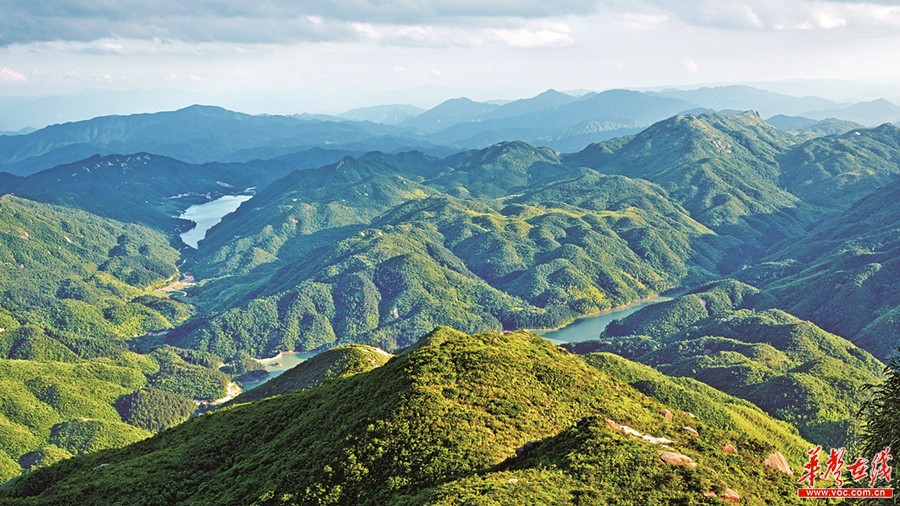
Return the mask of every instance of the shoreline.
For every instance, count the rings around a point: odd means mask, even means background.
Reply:
[[[279,350],[278,354],[272,357],[268,358],[263,358],[255,359],[258,363],[264,364],[276,361],[282,358],[284,352]]]
[[[636,300],[628,303],[624,305],[579,316],[572,320],[555,328],[525,329],[519,329],[524,331],[539,335],[538,333],[546,333],[561,330],[576,323],[581,320],[593,318],[601,316],[610,313],[627,309],[631,307],[649,302],[665,296],[660,294],[656,294],[651,296]]]

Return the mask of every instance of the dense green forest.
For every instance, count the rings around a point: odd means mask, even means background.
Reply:
[[[202,352],[164,347],[147,354],[133,351],[146,334],[164,332],[186,321],[193,313],[193,308],[158,289],[179,277],[179,253],[164,234],[144,226],[114,221],[81,211],[6,195],[0,198],[0,380],[0,481],[18,476],[23,469],[35,469],[71,456],[132,443],[186,419],[198,408],[193,400],[211,400],[224,397],[230,378],[216,369],[222,358],[205,358]]]
[[[727,281],[674,299],[647,307],[608,327],[601,340],[575,344],[572,349],[581,353],[607,351],[652,366],[665,374],[678,377],[691,377],[737,397],[746,399],[775,417],[793,423],[807,439],[832,447],[845,446],[859,431],[857,414],[868,400],[863,386],[878,382],[882,367],[878,360],[841,337],[825,332],[814,325],[777,309],[763,309],[771,300],[752,287],[733,281]]]
[[[568,156],[521,142],[509,142],[440,159],[416,152],[393,155],[372,153],[314,170],[297,171],[265,189],[208,233],[203,246],[187,263],[204,282],[192,292],[203,316],[171,334],[171,344],[230,355],[242,348],[259,357],[286,349],[308,350],[357,342],[393,349],[407,345],[435,325],[448,324],[465,331],[556,327],[581,316],[674,289],[734,274],[778,298],[774,304],[848,338],[884,359],[896,345],[865,342],[895,324],[893,289],[881,300],[866,299],[865,308],[852,315],[802,296],[809,272],[789,290],[760,279],[768,271],[781,278],[811,261],[798,247],[820,252],[824,238],[806,231],[824,219],[845,220],[847,233],[892,234],[896,207],[882,205],[873,232],[853,232],[852,223],[868,209],[851,216],[854,193],[841,190],[851,176],[862,192],[888,184],[896,167],[896,128],[888,126],[811,140],[775,129],[753,114],[707,114],[667,119],[633,137],[593,145]],[[789,192],[795,178],[816,160],[836,176],[827,179],[843,199],[832,199],[829,208]],[[890,244],[869,239],[873,254],[890,256]],[[858,238],[847,236],[844,243],[865,251]],[[885,261],[875,258],[866,269],[878,270]],[[840,148],[854,157],[825,156]],[[887,267],[877,276],[890,277],[895,269]],[[836,229],[830,221],[820,226],[825,231]],[[872,287],[894,286],[876,281]],[[891,195],[891,185],[879,194]]]
[[[723,393],[710,401],[701,386],[661,380],[663,387],[684,389],[685,394],[668,405],[635,389],[615,371],[639,366],[591,364],[529,333],[467,335],[445,328],[429,334],[404,353],[372,370],[329,380],[317,388],[232,407],[190,421],[141,443],[68,461],[35,472],[4,490],[2,500],[9,504],[105,503],[110,504],[169,504],[186,501],[225,504],[403,504],[481,502],[497,504],[535,500],[543,503],[632,501],[653,502],[705,502],[711,492],[724,497],[730,489],[746,502],[791,501],[795,478],[762,464],[774,452],[782,452],[797,470],[796,450],[809,446],[790,427]],[[734,425],[733,410],[741,410],[760,424],[748,433]],[[685,413],[679,406],[690,406],[705,415]],[[730,455],[721,449],[730,443],[739,451]],[[642,436],[661,439],[659,444],[648,443]],[[632,377],[654,373],[637,369]]]
[[[765,261],[736,275],[741,278],[763,287],[777,299],[779,306],[799,316],[812,320],[825,329],[846,337],[883,360],[894,353],[900,344],[900,287],[897,281],[900,272],[900,181],[895,181],[866,196],[812,229],[809,234],[780,248]]]
[[[898,273],[900,129],[890,125],[867,129],[845,124],[818,124],[802,131],[779,130],[751,113],[678,115],[636,133],[565,154],[517,140],[443,156],[415,151],[384,153],[306,152],[260,161],[195,165],[147,153],[99,156],[23,177],[0,177],[0,238],[0,483],[30,471],[0,494],[0,504],[63,504],[69,498],[162,504],[177,501],[292,503],[611,502],[624,486],[643,501],[701,503],[732,489],[751,504],[788,498],[793,480],[761,464],[777,450],[796,471],[809,444],[858,447],[896,441],[886,419],[897,367],[883,387],[884,367],[900,346]],[[645,307],[566,351],[519,330],[561,327],[579,318],[669,292],[674,299]],[[177,238],[187,225],[175,217],[189,205],[237,192],[254,196],[208,232],[196,251]],[[266,376],[260,359],[288,350],[323,353],[236,399],[242,383]],[[666,451],[690,456],[696,466],[662,464],[658,446],[628,430],[673,440]],[[736,456],[721,451],[727,443],[739,448]],[[189,272],[197,284],[177,284]]]

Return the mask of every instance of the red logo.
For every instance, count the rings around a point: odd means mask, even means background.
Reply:
[[[875,488],[876,483],[880,480],[890,485],[892,474],[892,467],[888,464],[894,457],[890,454],[891,448],[887,447],[874,455],[871,461],[863,458],[856,459],[853,463],[846,465],[845,460],[846,448],[831,449],[825,462],[824,472],[819,476],[822,467],[819,455],[823,448],[818,446],[807,452],[808,462],[802,467],[807,471],[798,479],[798,483],[808,482],[808,488],[798,488],[798,496],[806,498],[887,498],[893,497],[893,488]],[[856,487],[843,489],[844,477],[843,473],[845,469],[850,474],[849,478],[854,483],[861,482],[868,478],[868,488]],[[833,481],[837,488],[816,488],[816,479],[828,480],[830,477]]]

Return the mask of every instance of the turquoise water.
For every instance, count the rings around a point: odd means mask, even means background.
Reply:
[[[180,235],[183,242],[193,248],[197,249],[199,241],[203,239],[210,228],[221,221],[224,216],[237,210],[240,205],[251,198],[251,196],[243,195],[235,196],[224,196],[212,201],[205,203],[191,206],[182,213],[178,218],[190,220],[197,224],[194,228]]]
[[[244,391],[249,390],[279,376],[288,370],[310,358],[318,354],[317,353],[301,352],[283,352],[278,356],[271,358],[258,360],[270,374],[264,380],[257,382],[245,382],[242,384]]]
[[[560,329],[551,331],[535,331],[535,333],[556,344],[561,344],[565,342],[579,342],[598,338],[612,320],[623,318],[646,306],[660,302],[671,300],[671,297],[658,296],[649,300],[624,308],[609,311],[590,317],[582,318]],[[250,390],[280,375],[291,368],[316,355],[315,353],[290,352],[292,353],[283,353],[279,356],[268,359],[259,360],[270,374],[263,381],[255,382],[246,382],[242,385],[244,390]]]
[[[646,306],[665,301],[671,300],[671,297],[658,296],[644,302],[623,308],[609,311],[594,316],[582,318],[560,329],[549,331],[535,331],[536,334],[557,344],[578,342],[597,339],[613,319],[621,319],[633,313]]]

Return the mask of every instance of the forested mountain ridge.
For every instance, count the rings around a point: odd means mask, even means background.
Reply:
[[[619,176],[603,176],[590,169],[569,167],[554,151],[519,143],[506,143],[440,160],[407,153],[416,164],[395,156],[369,155],[310,172],[296,173],[260,193],[258,207],[251,201],[212,230],[197,256],[196,273],[222,276],[195,290],[201,307],[227,312],[180,329],[171,336],[180,345],[229,354],[235,345],[265,356],[286,346],[306,349],[361,340],[390,349],[405,345],[437,324],[451,324],[467,332],[556,326],[583,314],[611,308],[679,285],[682,281],[713,278],[722,255],[713,243],[728,242],[693,220],[656,185]],[[207,244],[224,245],[219,249],[205,249]]]
[[[324,350],[357,342],[414,355],[419,338],[442,324],[504,341],[500,331],[561,326],[576,318],[648,298],[667,290],[703,287],[673,301],[650,307],[609,328],[610,342],[587,351],[611,351],[651,365],[674,379],[605,354],[588,355],[589,364],[629,379],[629,385],[677,410],[703,410],[718,430],[734,431],[756,441],[777,441],[797,456],[805,441],[784,431],[786,419],[816,444],[844,444],[859,428],[853,416],[864,400],[853,392],[878,380],[881,363],[843,338],[884,359],[896,348],[895,256],[898,147],[895,127],[885,126],[818,138],[776,130],[753,113],[678,115],[629,137],[604,141],[570,154],[516,140],[441,157],[419,151],[355,154],[313,151],[266,161],[194,165],[148,153],[100,156],[30,175],[0,177],[0,185],[17,194],[65,205],[55,206],[11,196],[0,198],[0,220],[10,271],[1,281],[0,344],[8,390],[0,423],[9,443],[1,449],[0,466],[5,478],[73,455],[125,444],[184,421],[197,406],[234,392],[230,381],[264,373],[254,359],[292,350]],[[580,455],[608,442],[603,419],[551,434],[540,458],[490,464],[481,475],[446,474],[447,481],[402,491],[409,498],[451,502],[483,486],[497,491],[497,476],[529,476],[575,484],[575,475],[542,475],[539,462],[561,463],[558,453],[570,447]],[[375,372],[390,356],[364,347],[340,348],[231,403],[281,394],[283,403]],[[178,250],[173,218],[188,204],[252,188],[253,198],[210,230],[198,250]],[[176,299],[154,291],[186,270],[200,281]],[[683,476],[692,484],[672,491],[724,490],[721,480]],[[752,497],[765,497],[747,476],[733,478]],[[95,396],[86,398],[73,386],[79,374]],[[730,275],[753,285],[707,283]],[[757,442],[751,443],[754,466],[766,457]],[[764,431],[739,421],[747,415]],[[578,479],[596,477],[582,468]],[[27,270],[27,284],[16,277]]]
[[[174,219],[188,205],[227,193],[251,193],[295,170],[317,167],[325,162],[342,157],[344,152],[315,150],[269,160],[243,163],[208,163],[200,165],[190,164],[171,158],[142,152],[130,155],[96,155],[78,162],[62,165],[24,177],[12,177],[0,182],[0,191],[11,193],[37,200],[79,208],[108,218],[151,226],[168,235],[176,227],[184,225]]]
[[[780,187],[792,153],[809,146],[763,122],[755,113],[735,115],[707,114],[674,118],[659,123],[634,138],[594,145],[580,153],[566,156],[521,142],[505,143],[440,159],[414,152],[397,155],[372,153],[311,171],[296,172],[269,187],[210,232],[191,267],[210,281],[195,290],[198,304],[212,315],[175,332],[172,343],[230,354],[242,346],[265,357],[282,349],[307,348],[363,341],[393,350],[438,324],[449,324],[469,332],[515,328],[554,327],[579,315],[627,303],[667,289],[708,280],[753,263],[782,239],[801,237],[824,211]],[[885,167],[892,163],[890,145],[864,151],[870,160],[880,156]],[[364,293],[352,310],[344,310],[341,293]],[[862,176],[865,185],[877,186],[886,182],[883,175]],[[877,129],[859,131],[861,138],[884,137]],[[603,172],[621,172],[658,182],[609,175]],[[449,308],[467,308],[458,314]]]
[[[638,392],[612,372],[630,368],[629,378],[654,375],[623,364],[614,367],[597,360],[597,368],[537,337],[524,333],[468,335],[441,328],[422,338],[413,348],[370,371],[326,382],[317,388],[236,406],[192,420],[147,441],[126,448],[68,461],[36,472],[5,489],[0,500],[7,504],[54,504],[67,501],[142,504],[167,502],[340,504],[450,504],[477,497],[506,503],[536,499],[542,502],[612,501],[626,488],[630,498],[642,501],[705,501],[713,494],[755,502],[777,501],[794,502],[795,479],[761,463],[779,450],[797,467],[793,454],[808,445],[785,425],[736,400],[721,396],[718,400],[758,421],[750,431],[735,427],[725,408],[703,401],[703,389],[654,377],[662,395],[680,389],[699,411],[721,416],[695,417]],[[736,445],[740,453],[731,456],[720,449],[726,444]]]
[[[781,163],[782,169],[781,182],[788,191],[809,202],[823,207],[844,208],[875,190],[897,179],[900,174],[900,128],[889,124],[885,124],[873,129],[855,129],[841,135],[821,137],[808,141],[787,153]]]
[[[0,167],[15,174],[28,175],[47,168],[100,154],[149,152],[193,163],[232,160],[246,161],[259,158],[260,148],[268,148],[265,152],[279,155],[314,148],[363,142],[395,132],[395,128],[364,122],[341,122],[308,120],[295,116],[254,116],[211,106],[194,105],[180,110],[157,113],[99,117],[88,120],[51,126],[25,135],[0,136]]]
[[[0,198],[0,400],[0,478],[4,481],[19,475],[22,470],[35,469],[75,455],[123,445],[148,437],[151,433],[183,421],[196,409],[193,398],[210,400],[224,396],[229,378],[215,369],[217,358],[185,350],[164,347],[149,354],[137,354],[128,347],[139,336],[172,328],[190,317],[193,309],[157,290],[178,277],[178,253],[163,234],[139,225],[113,221],[82,211],[5,195]]]
[[[754,403],[774,417],[791,422],[808,439],[836,447],[846,445],[848,439],[859,432],[857,414],[868,399],[862,392],[865,385],[877,382],[883,366],[878,360],[841,337],[827,333],[814,325],[777,309],[769,309],[775,301],[771,297],[748,285],[728,280],[646,308],[610,325],[600,340],[575,344],[570,348],[581,353],[607,351],[652,366],[666,375],[692,377],[722,391]]]
[[[764,288],[778,300],[779,307],[815,322],[825,329],[843,336],[883,359],[895,352],[900,344],[898,309],[900,305],[900,287],[896,281],[900,272],[900,242],[900,179],[869,194],[838,214],[824,220],[804,237],[780,248],[764,263],[736,274],[741,278]]]
[[[779,181],[781,170],[778,158],[796,142],[793,137],[767,124],[753,111],[734,115],[712,114],[677,116],[655,124],[631,139],[608,156],[602,156],[592,163],[587,155],[578,158],[601,172],[618,174],[645,179],[660,185],[696,219],[716,231],[739,238],[746,247],[760,248],[758,255],[777,240],[801,234],[815,216],[810,206],[781,187]]]

